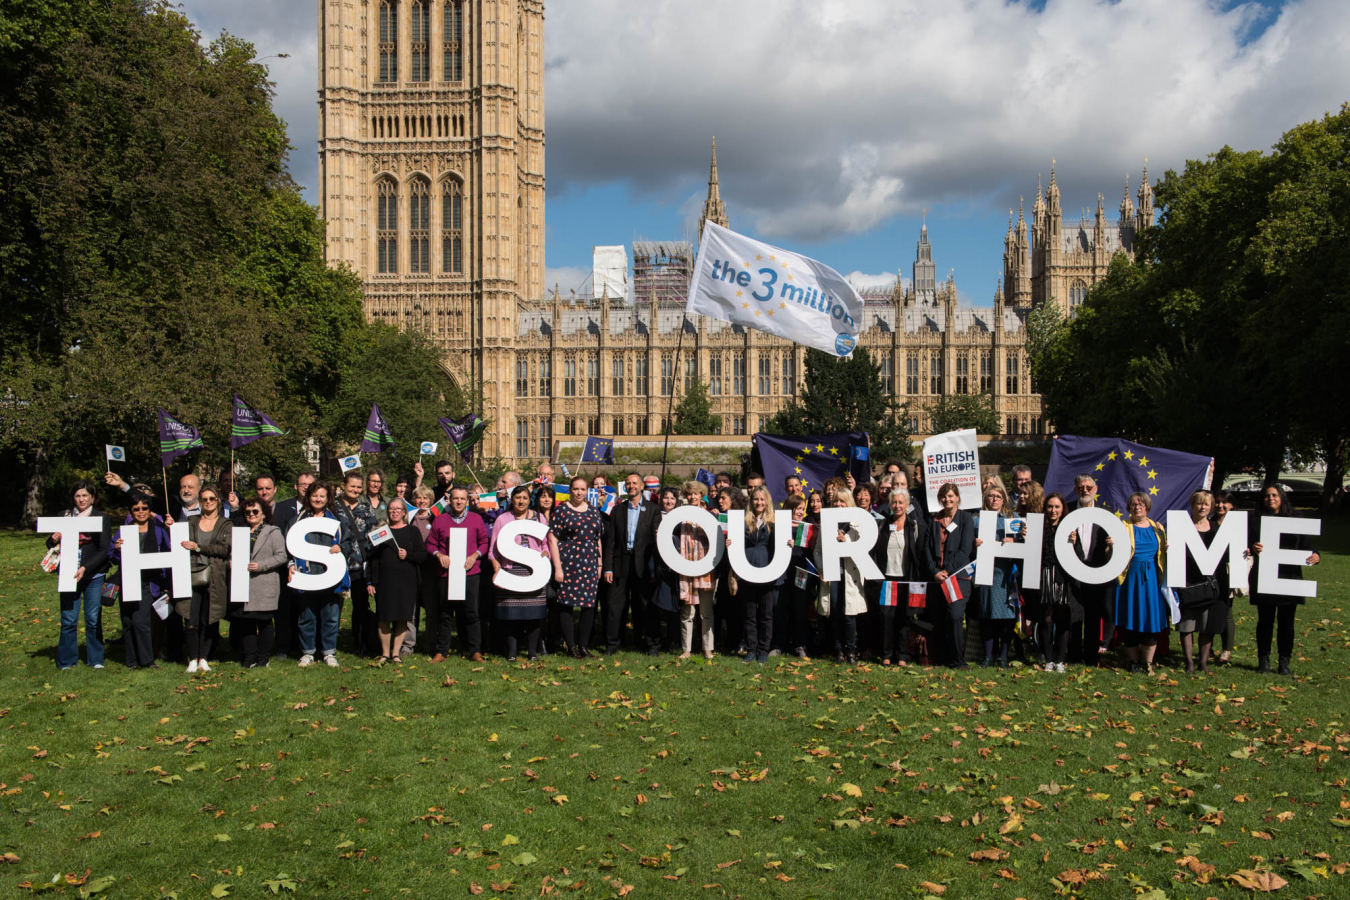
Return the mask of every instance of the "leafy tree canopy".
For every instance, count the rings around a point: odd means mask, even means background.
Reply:
[[[874,459],[898,458],[909,460],[913,454],[904,408],[886,393],[877,364],[872,361],[866,349],[859,347],[851,357],[840,358],[812,348],[806,351],[803,382],[800,398],[792,402],[770,420],[765,430],[775,434],[798,435],[861,431],[871,435],[871,454]]]

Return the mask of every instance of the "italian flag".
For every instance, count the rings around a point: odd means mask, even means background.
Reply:
[[[483,493],[478,495],[477,502],[479,509],[486,510],[494,510],[499,508],[500,504],[496,492],[492,493]]]
[[[810,546],[818,530],[817,525],[803,521],[794,521],[793,526],[793,545],[797,547],[805,548]]]

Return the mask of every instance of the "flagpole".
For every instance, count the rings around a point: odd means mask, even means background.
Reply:
[[[162,473],[166,504],[165,513],[166,516],[170,515],[169,494],[167,482],[167,468],[162,466]]]
[[[666,473],[668,448],[670,435],[673,430],[673,411],[675,391],[675,385],[678,381],[680,369],[679,365],[681,349],[687,316],[682,310],[682,316],[679,325],[679,335],[677,339],[677,346],[673,365],[671,393],[668,408],[667,425],[664,438],[661,474],[661,484],[664,485],[664,478]]]
[[[473,470],[467,460],[465,460],[461,457],[462,461],[463,461],[466,468],[474,479],[475,483],[482,485],[482,482]],[[486,487],[485,485],[482,486]]]

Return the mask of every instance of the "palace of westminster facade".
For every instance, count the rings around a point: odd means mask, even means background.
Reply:
[[[726,434],[753,434],[800,390],[805,348],[782,339],[706,317],[685,317],[682,310],[695,252],[685,241],[635,242],[632,297],[572,299],[546,293],[544,281],[544,0],[318,0],[320,205],[328,224],[328,261],[350,266],[362,280],[369,319],[425,332],[446,351],[445,368],[456,384],[482,392],[486,455],[521,460],[551,458],[559,440],[661,434],[671,404],[696,377],[705,382]],[[879,364],[886,389],[910,410],[912,432],[927,433],[926,405],[943,395],[991,393],[1007,438],[1045,436],[1050,430],[1031,380],[1025,348],[1025,317],[1035,305],[1054,301],[1070,316],[1091,285],[1103,278],[1115,252],[1134,253],[1134,234],[1154,221],[1152,193],[1145,171],[1134,205],[1127,189],[1117,217],[1108,222],[1100,194],[1094,218],[1065,222],[1053,166],[1047,188],[1038,187],[1029,223],[1020,209],[1005,238],[1002,278],[991,307],[958,306],[954,279],[938,282],[926,225],[920,233],[910,286],[863,293],[866,308],[859,341]],[[714,147],[703,219],[730,225],[721,193]]]

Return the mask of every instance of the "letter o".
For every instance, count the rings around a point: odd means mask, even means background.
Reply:
[[[657,550],[666,566],[679,575],[687,577],[697,577],[710,573],[715,566],[719,555],[717,551],[721,537],[719,523],[707,510],[694,506],[682,506],[663,515],[656,537]],[[709,551],[699,560],[686,560],[677,550],[673,541],[675,528],[686,521],[703,529],[709,541]]]

